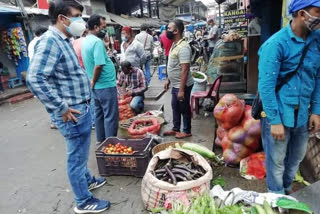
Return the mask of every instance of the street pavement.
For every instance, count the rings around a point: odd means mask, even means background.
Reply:
[[[41,103],[35,98],[15,104],[5,104],[0,106],[0,143],[1,147],[0,154],[0,214],[7,214],[23,213],[30,214],[55,214],[59,213],[66,214],[73,213],[74,202],[73,201],[73,195],[66,174],[66,160],[64,139],[57,130],[51,130],[49,127],[49,117]],[[144,210],[141,198],[141,178],[137,178],[128,176],[112,176],[107,178],[108,184],[98,189],[93,191],[94,196],[103,199],[110,200],[112,204],[110,209],[103,213],[118,214],[143,214],[148,212]],[[193,137],[185,140],[204,145],[211,149],[214,136],[214,120],[212,114],[208,117],[201,116],[196,116],[192,123]],[[265,186],[264,181],[248,181],[240,177],[237,169],[222,167],[214,169],[214,176],[220,175],[226,180],[227,184],[226,188],[240,187],[247,189],[265,191]],[[165,104],[165,117],[168,123],[162,131],[172,128],[172,120],[170,102],[171,93],[167,92],[160,100],[149,102]],[[89,163],[88,165],[93,175],[99,176],[94,152],[95,146],[95,134],[93,130]],[[152,85],[160,86],[164,83],[153,78]],[[174,140],[174,138],[168,138],[165,140]]]

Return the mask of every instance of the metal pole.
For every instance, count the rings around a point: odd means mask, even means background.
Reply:
[[[142,18],[144,14],[143,13],[143,4],[142,0],[140,0],[140,8],[141,16]]]
[[[152,18],[151,3],[151,2],[152,1],[148,0],[148,8],[149,14],[149,18]]]
[[[156,7],[157,15],[158,19],[160,19],[159,12],[159,1],[157,0],[156,3]]]
[[[219,8],[219,27],[221,30],[221,6],[220,5],[222,4],[218,4]]]

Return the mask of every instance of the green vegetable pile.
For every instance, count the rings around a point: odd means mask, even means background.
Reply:
[[[172,209],[167,211],[163,208],[158,208],[152,209],[152,213],[156,213],[177,214],[273,214],[275,213],[267,202],[265,201],[263,206],[257,205],[252,206],[254,207],[247,207],[241,204],[226,206],[219,208],[216,205],[215,201],[210,195],[206,194],[196,198],[192,200],[189,207],[185,205],[182,201],[177,200],[172,203]]]
[[[193,72],[192,75],[194,78],[199,79],[205,79],[205,76],[198,72]]]

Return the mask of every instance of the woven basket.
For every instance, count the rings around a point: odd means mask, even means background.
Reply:
[[[170,147],[171,146],[173,148],[175,148],[175,144],[178,143],[179,143],[180,147],[181,146],[185,143],[187,142],[184,141],[167,141],[169,142],[162,143],[156,146],[152,149],[152,155],[154,155],[161,151],[162,151]]]
[[[305,179],[311,182],[315,181],[320,180],[320,140],[316,137],[311,137],[309,140],[307,151],[305,158],[301,164],[301,172]]]

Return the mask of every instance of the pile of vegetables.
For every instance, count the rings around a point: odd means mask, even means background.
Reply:
[[[180,153],[184,156],[187,161],[187,162],[180,160],[170,159],[172,158],[168,159],[159,160],[153,172],[152,172],[155,177],[160,180],[168,182],[168,183],[176,185],[179,182],[187,181],[196,180],[204,175],[205,175],[206,171],[203,167],[194,163],[189,155],[181,151]]]
[[[138,138],[143,138],[145,137],[147,133],[156,134],[158,134],[160,130],[160,124],[156,118],[143,118],[141,119],[137,119],[133,121],[128,130],[129,135],[130,133],[131,138],[140,139]]]
[[[205,79],[205,77],[202,73],[198,72],[193,72],[192,74],[193,78],[199,79],[203,80],[201,79]]]
[[[227,164],[238,164],[242,159],[247,157],[251,154],[257,151],[260,145],[261,130],[260,125],[260,121],[253,119],[251,115],[251,111],[252,107],[245,104],[243,100],[239,100],[236,95],[230,94],[226,94],[221,98],[219,102],[216,106],[214,110],[214,115],[216,119],[219,126],[217,130],[217,137],[215,142],[217,146],[221,146],[223,150],[223,155],[224,159]]]
[[[119,97],[118,96],[118,100],[119,116],[119,121],[129,119],[135,116],[133,111],[132,110],[130,106],[130,103],[132,99],[132,97],[127,97],[123,96]]]
[[[191,201],[189,207],[183,202],[179,200],[172,201],[171,209],[167,210],[163,208],[158,208],[152,209],[152,213],[156,213],[175,214],[273,214],[275,213],[267,202],[265,201],[263,206],[257,205],[252,206],[254,207],[248,207],[244,205],[240,204],[226,206],[219,208],[216,203],[214,199],[208,194],[204,194],[195,198]]]
[[[238,33],[237,31],[233,30],[229,30],[227,34],[223,34],[222,37],[223,41],[226,42],[230,42],[232,41],[241,39],[241,37]]]
[[[133,154],[134,152],[133,148],[132,147],[124,146],[119,143],[118,143],[114,145],[112,144],[108,144],[108,147],[105,148],[104,151],[106,154]]]

